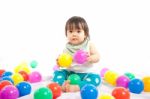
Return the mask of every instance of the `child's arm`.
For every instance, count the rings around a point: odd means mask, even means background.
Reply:
[[[94,45],[95,44],[90,43],[89,48],[90,46],[89,50],[89,54],[90,54],[87,60],[89,62],[95,63],[99,62],[100,58],[100,57],[99,53]]]

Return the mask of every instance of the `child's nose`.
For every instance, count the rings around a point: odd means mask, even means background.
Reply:
[[[76,36],[77,34],[77,32],[73,32],[73,35]]]

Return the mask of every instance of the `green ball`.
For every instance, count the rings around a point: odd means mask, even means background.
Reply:
[[[135,75],[131,73],[125,73],[125,77],[126,76],[131,80],[135,78]]]
[[[38,89],[34,92],[34,99],[53,99],[52,91],[50,89],[45,87],[42,87]]]
[[[69,81],[70,79],[70,84],[75,85],[79,84],[81,80],[80,76],[79,76],[76,74],[71,74],[68,78]]]
[[[30,65],[32,68],[36,68],[38,64],[37,61],[33,60],[30,64]]]

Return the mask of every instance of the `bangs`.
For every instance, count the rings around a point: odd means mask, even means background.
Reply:
[[[78,22],[79,23],[76,22],[74,23],[68,23],[66,28],[68,29],[66,30],[72,30],[70,31],[75,30],[79,30],[83,29],[83,25],[82,24]]]

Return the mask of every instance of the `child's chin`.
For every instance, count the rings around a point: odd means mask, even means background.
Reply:
[[[76,45],[78,45],[78,42],[71,42],[71,44]]]

